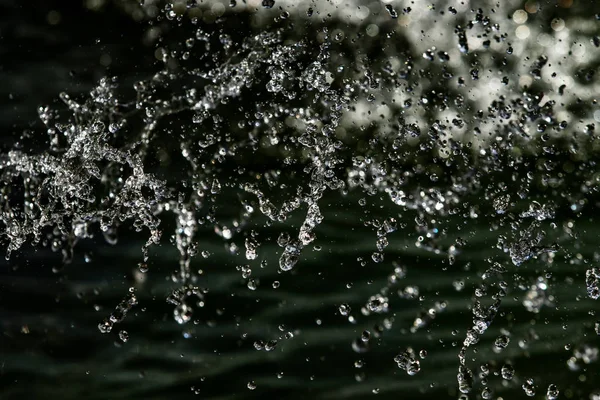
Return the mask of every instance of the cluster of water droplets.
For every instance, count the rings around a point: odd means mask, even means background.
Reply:
[[[458,390],[469,394],[478,380],[483,398],[491,398],[487,372],[477,375],[471,370],[469,356],[494,322],[509,291],[523,287],[525,310],[538,315],[553,304],[550,279],[544,275],[526,285],[506,281],[526,263],[541,259],[550,266],[560,246],[547,240],[547,230],[556,230],[557,205],[527,196],[533,185],[557,192],[569,186],[564,171],[576,171],[580,193],[597,193],[600,186],[591,151],[596,137],[591,113],[573,117],[559,106],[565,87],[546,70],[560,68],[550,54],[525,58],[525,67],[514,53],[513,34],[498,22],[496,10],[464,10],[449,45],[429,36],[417,47],[418,32],[401,33],[388,19],[408,23],[412,10],[385,4],[385,14],[377,14],[365,33],[384,42],[381,56],[370,57],[352,44],[365,35],[358,26],[345,32],[329,27],[326,18],[299,39],[286,11],[274,10],[276,1],[263,0],[261,6],[277,13],[275,27],[240,38],[205,25],[206,21],[192,16],[195,5],[189,4],[182,11],[170,3],[162,8],[154,1],[141,5],[189,35],[182,43],[157,46],[156,54],[162,65],[154,75],[133,85],[134,96],[122,95],[117,78],[103,78],[86,99],[74,99],[64,92],[59,96],[66,108],[59,112],[43,105],[38,111],[45,130],[47,149],[35,154],[16,148],[0,155],[0,223],[8,257],[28,242],[62,252],[65,264],[73,258],[77,242],[101,234],[109,244],[116,244],[122,225],[149,233],[141,254],[140,272],[150,273],[149,247],[161,242],[163,220],[170,217],[176,225],[171,239],[180,257],[170,277],[175,289],[166,296],[178,324],[189,323],[196,308],[203,307],[206,290],[198,288],[203,276],[192,268],[193,257],[206,251],[198,239],[200,227],[211,226],[235,255],[239,249],[233,239],[241,235],[247,265],[237,266],[249,290],[257,290],[260,281],[252,276],[252,264],[260,260],[261,235],[245,228],[260,217],[265,227],[277,227],[302,212],[302,222],[293,233],[283,229],[274,239],[281,250],[278,267],[285,274],[300,266],[305,249],[318,243],[316,232],[325,219],[324,195],[358,192],[365,196],[358,204],[379,196],[392,215],[364,222],[374,230],[371,262],[384,264],[391,237],[407,227],[401,214],[414,215],[415,248],[446,257],[443,271],[452,266],[468,242],[461,234],[449,242],[447,222],[456,215],[467,221],[489,217],[491,233],[508,226],[510,235],[497,234],[497,248],[509,257],[494,259],[481,275],[469,308],[472,320],[458,353]],[[422,300],[418,286],[398,287],[408,268],[392,260],[388,284],[356,307],[360,315],[347,303],[339,304],[336,311],[351,322],[377,314],[382,319],[351,343],[357,353],[368,352],[370,340],[393,328],[393,305],[400,300]],[[151,172],[160,161],[153,152],[167,137],[175,149],[165,156],[185,169],[183,178]],[[441,298],[419,312],[409,328],[411,333],[427,329],[449,303]],[[217,219],[222,192],[236,192],[241,217],[226,225]],[[97,328],[107,334],[138,302],[132,291]],[[411,377],[421,370],[419,358],[410,348],[393,359]],[[568,364],[571,369],[596,361],[598,349],[590,346],[575,351]],[[600,298],[600,269],[590,267],[584,276],[589,298]],[[253,343],[256,350],[274,351],[279,341],[293,337],[290,331],[277,338]],[[496,338],[493,350],[500,354],[509,346],[511,334],[507,331]],[[552,158],[565,147],[575,161],[559,166]],[[525,68],[521,82],[510,82],[506,70]],[[534,379],[525,379],[521,386],[527,396],[536,396]],[[573,212],[585,205],[584,195],[567,199]],[[504,364],[499,375],[507,381],[516,374],[511,364]],[[453,19],[457,9],[448,6],[438,18]],[[596,101],[581,95],[575,102],[596,107]],[[558,398],[558,389],[550,384],[546,398]],[[257,168],[253,158],[269,164],[274,167]],[[562,228],[565,237],[572,234],[573,223]],[[583,82],[571,82],[574,91],[585,86]],[[529,45],[519,42],[519,51],[524,55]],[[510,184],[520,186],[514,193],[507,193]],[[129,340],[128,332],[120,331],[121,341]],[[498,87],[488,92],[485,81]],[[469,202],[475,196],[486,204]],[[560,136],[569,128],[569,139]]]
[[[128,295],[117,305],[112,313],[100,323],[98,324],[98,328],[101,333],[110,333],[112,330],[115,324],[122,322],[125,318],[127,314],[134,306],[138,304],[138,301],[134,293],[134,289],[130,288]],[[127,337],[127,333],[124,331],[120,331],[120,336],[123,341],[127,341],[127,339],[123,339],[123,337]]]
[[[412,349],[408,349],[408,350],[394,357],[394,360],[397,364],[399,368],[405,371],[409,375],[415,375],[421,370],[420,362],[417,357],[417,356]]]

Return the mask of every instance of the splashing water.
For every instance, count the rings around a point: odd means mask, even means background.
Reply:
[[[405,385],[411,397],[457,395],[488,399],[505,392],[532,397],[547,387],[546,399],[559,399],[559,390],[576,397],[593,396],[581,382],[598,382],[585,366],[597,362],[598,348],[584,339],[600,330],[591,300],[600,298],[600,255],[585,247],[595,224],[600,186],[597,91],[599,20],[575,2],[559,1],[562,14],[544,2],[482,4],[480,9],[451,3],[349,2],[232,1],[226,2],[115,2],[147,27],[145,36],[156,63],[145,77],[103,77],[86,96],[58,93],[61,104],[37,108],[43,128],[27,133],[0,153],[0,230],[7,261],[30,256],[30,247],[61,253],[59,273],[85,257],[79,247],[119,248],[126,243],[139,245],[130,290],[96,326],[102,334],[116,334],[125,349],[144,337],[128,314],[138,318],[152,307],[166,308],[187,340],[197,337],[200,324],[244,350],[290,367],[285,376],[300,378],[299,362],[350,364],[352,383],[336,392],[312,374],[304,380],[325,397],[383,394]],[[572,380],[537,369],[551,348],[569,348],[575,339],[575,352],[554,362],[567,372],[579,372]],[[274,382],[255,371],[244,370],[240,387],[266,395],[284,375],[278,371]],[[205,355],[194,360],[215,377],[232,367]],[[308,355],[293,359],[310,343],[336,352],[329,356]],[[445,368],[438,383],[419,380],[430,369]],[[575,314],[558,318],[560,329],[546,328],[562,306]],[[272,319],[281,327],[274,332],[259,325]],[[160,275],[160,284],[146,289],[144,280]],[[344,360],[344,351],[351,357],[376,357],[370,362]],[[226,356],[216,343],[211,353]],[[530,359],[536,368],[525,367],[522,359]],[[300,326],[289,330],[282,321]],[[221,329],[228,317],[235,323]]]

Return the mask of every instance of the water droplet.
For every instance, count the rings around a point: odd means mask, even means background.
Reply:
[[[124,343],[128,342],[129,338],[129,335],[127,331],[123,330],[122,329],[119,333],[119,336],[120,340],[124,342]]]
[[[560,393],[556,385],[554,384],[550,384],[548,387],[546,397],[547,400],[554,400],[558,399]]]
[[[528,379],[524,382],[526,383],[523,383],[522,388],[527,396],[531,397],[535,396],[535,388],[533,379]]]
[[[512,380],[514,376],[515,371],[513,366],[509,364],[506,364],[502,366],[501,371],[502,378],[506,380]]]
[[[344,303],[345,304],[340,305],[338,309],[340,314],[344,316],[348,316],[351,310],[351,309],[349,305]]]

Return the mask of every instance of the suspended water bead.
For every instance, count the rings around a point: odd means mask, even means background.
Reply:
[[[506,364],[502,366],[501,371],[501,375],[503,379],[508,380],[512,380],[514,376],[515,372],[515,371],[513,366],[509,364]]]
[[[265,343],[259,340],[254,342],[254,348],[259,351],[263,349],[265,345]]]
[[[249,383],[248,381],[247,388],[251,390],[255,390],[257,387],[256,383],[254,381],[250,381]]]
[[[278,340],[269,340],[265,345],[264,349],[267,351],[273,351],[276,347],[278,342],[276,341]]]
[[[487,387],[486,387],[482,389],[481,395],[482,399],[483,399],[487,400],[492,399],[492,394],[493,396],[491,389]]]
[[[101,333],[106,334],[104,333],[108,333],[112,330],[113,324],[108,318],[107,318],[102,321],[102,322],[98,324],[98,328]]]
[[[124,342],[124,343],[128,342],[129,338],[129,335],[127,331],[123,330],[122,329],[119,333],[119,336],[120,340]]]
[[[366,330],[362,332],[361,337],[361,341],[363,342],[367,342],[369,341],[371,337],[371,333],[367,330]]]
[[[291,239],[289,233],[285,232],[281,232],[278,237],[277,242],[277,243],[280,247],[284,247],[289,243]]]
[[[338,308],[338,310],[341,315],[346,316],[351,312],[351,309],[349,305],[345,303],[343,304],[341,304]]]
[[[413,360],[409,362],[406,368],[406,371],[408,375],[413,376],[417,374],[420,370],[421,369],[420,365],[420,361],[416,360]]]
[[[377,247],[379,252],[381,252],[387,247],[389,243],[387,238],[385,236],[383,237],[378,238],[377,243]],[[382,262],[380,261],[376,261],[374,257],[373,260],[377,262]]]
[[[249,279],[252,274],[252,270],[249,265],[242,265],[244,266],[239,266],[235,268],[242,272],[242,278],[245,279]]]
[[[503,349],[507,347],[510,341],[510,338],[506,335],[501,335],[495,339],[495,347],[500,350],[501,349]]]
[[[248,289],[252,290],[256,290],[258,287],[258,280],[252,278],[248,280],[247,285]]]
[[[558,399],[560,393],[556,385],[554,384],[550,384],[548,387],[546,397],[547,400],[554,400]]]
[[[281,271],[290,271],[296,265],[299,260],[300,252],[302,248],[300,244],[297,243],[287,244],[284,251],[280,257],[279,264]]]
[[[533,379],[528,379],[524,382],[526,383],[523,383],[522,388],[527,396],[531,397],[535,396],[535,388]]]

